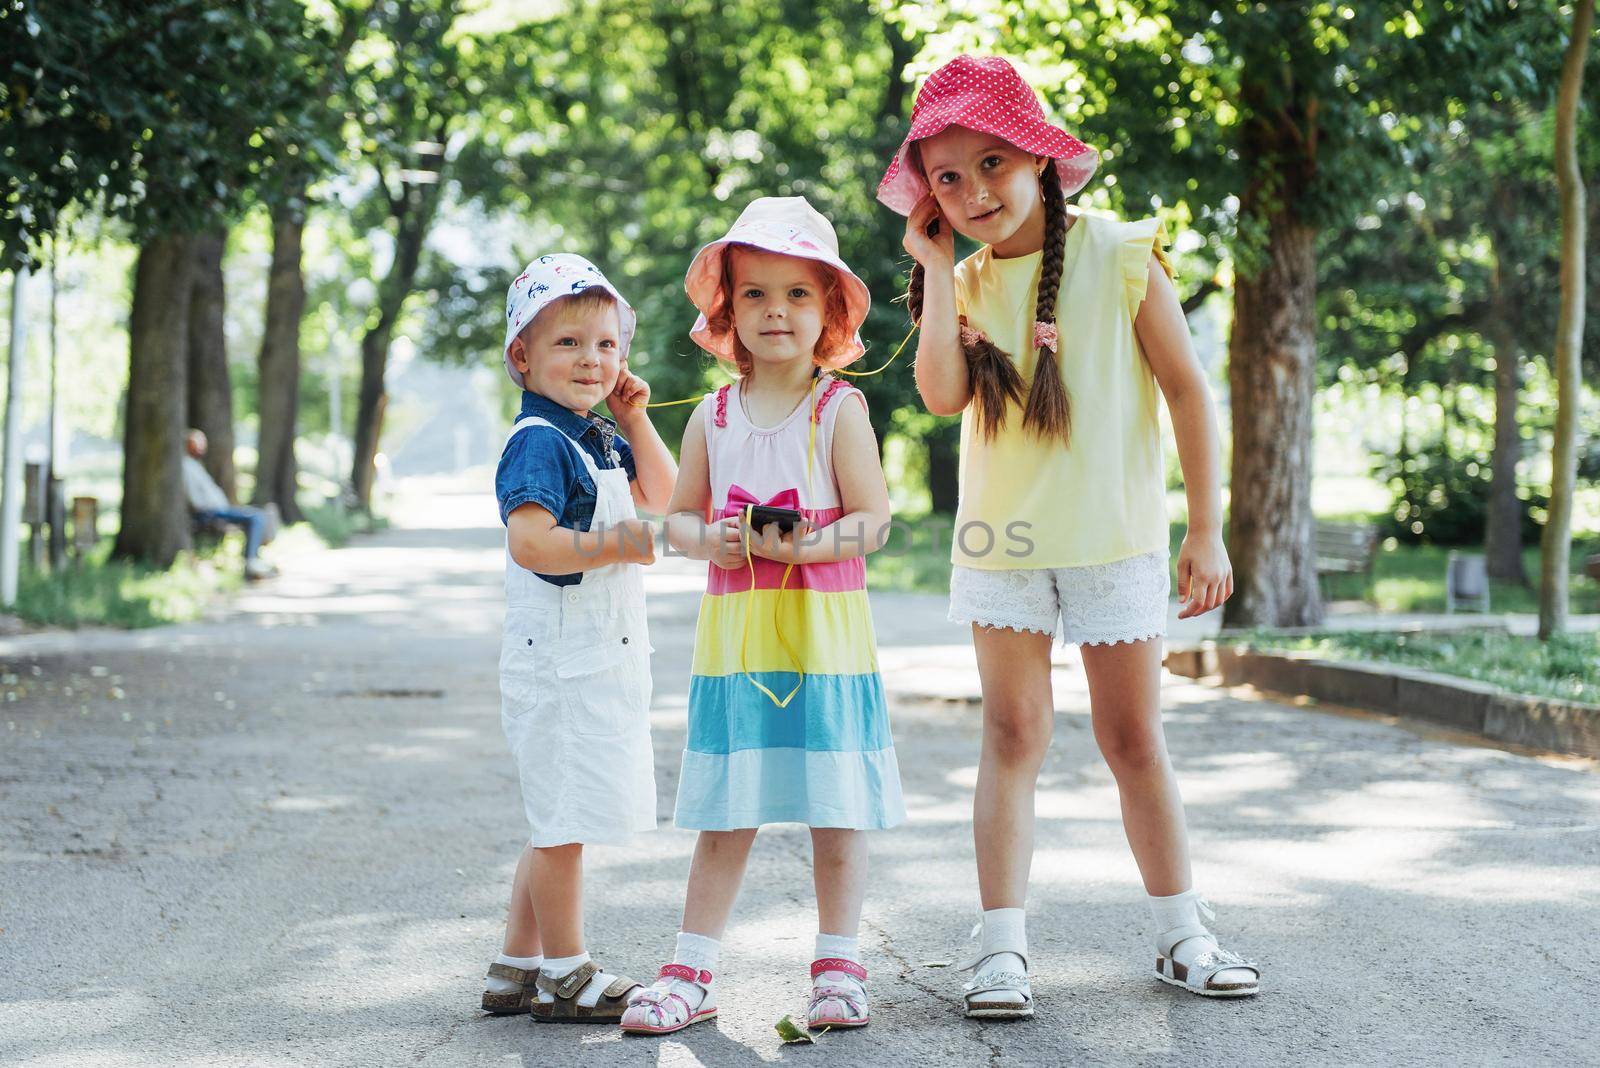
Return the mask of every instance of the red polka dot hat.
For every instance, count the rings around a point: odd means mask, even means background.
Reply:
[[[1005,59],[997,57],[982,58],[962,55],[938,68],[924,82],[914,101],[910,129],[880,183],[876,198],[901,215],[908,215],[930,189],[907,156],[911,145],[955,125],[997,136],[1032,154],[1054,158],[1064,194],[1070,198],[1086,185],[1098,166],[1099,152],[1049,122],[1034,91]]]

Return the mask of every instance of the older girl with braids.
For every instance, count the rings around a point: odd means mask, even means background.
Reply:
[[[1189,527],[1176,565],[1182,618],[1214,610],[1232,594],[1232,573],[1221,535],[1218,438],[1212,399],[1193,351],[1155,219],[1123,222],[1068,211],[1065,199],[1082,189],[1097,167],[1097,152],[1048,122],[1033,91],[1004,59],[960,57],[931,74],[916,97],[910,131],[879,187],[878,199],[908,218],[904,246],[916,261],[907,295],[911,316],[921,327],[915,371],[919,393],[933,415],[962,415],[960,492],[951,586],[951,620],[971,623],[982,682],[984,729],[974,807],[974,831],[984,923],[964,1001],[969,1017],[1015,1017],[1033,1014],[1023,907],[1033,849],[1035,786],[1054,724],[1049,651],[1053,635],[1079,644],[1089,688],[1094,735],[1119,787],[1124,826],[1153,911],[1157,978],[1205,996],[1244,997],[1258,991],[1259,967],[1221,948],[1201,918],[1213,915],[1192,885],[1184,813],[1162,733],[1158,685],[1170,583],[1157,388],[1170,408],[1188,497]],[[954,232],[981,243],[976,254],[955,263]]]

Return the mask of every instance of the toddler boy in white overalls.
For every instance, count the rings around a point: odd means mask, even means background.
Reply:
[[[512,284],[507,297],[506,369],[523,391],[521,411],[504,448],[496,476],[496,498],[508,529],[505,584],[507,604],[500,659],[503,727],[518,768],[530,836],[517,867],[503,950],[489,970],[482,1008],[495,1014],[528,1012],[540,1022],[616,1023],[636,982],[601,971],[584,948],[581,850],[588,844],[616,844],[656,825],[656,794],[648,714],[651,697],[650,648],[641,567],[654,561],[654,531],[635,508],[662,513],[676,477],[675,464],[646,414],[649,387],[625,367],[637,316],[597,268],[574,254],[555,254],[534,260]],[[592,411],[605,400],[616,421]]]

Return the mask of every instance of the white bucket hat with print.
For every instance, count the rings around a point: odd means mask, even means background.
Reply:
[[[619,339],[622,358],[626,360],[637,323],[637,314],[598,268],[583,257],[569,253],[558,253],[539,257],[529,263],[508,288],[506,310],[506,330],[503,355],[507,373],[519,388],[526,388],[522,374],[512,364],[509,352],[511,343],[542,310],[557,300],[599,285],[617,300],[621,335]]]

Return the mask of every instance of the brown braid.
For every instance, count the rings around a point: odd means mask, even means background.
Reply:
[[[1040,346],[1033,385],[1028,388],[1010,356],[985,337],[963,346],[980,431],[986,439],[993,439],[1004,425],[1008,404],[1022,404],[1025,388],[1028,392],[1023,424],[1043,439],[1059,435],[1064,441],[1070,438],[1070,402],[1056,354]],[[1046,323],[1055,323],[1055,310],[1062,274],[1066,223],[1065,202],[1053,159],[1048,161],[1040,176],[1046,216],[1036,320]],[[906,295],[909,312],[914,325],[921,322],[925,273],[921,263],[913,264]]]
[[[980,430],[986,439],[994,438],[1003,425],[1007,404],[1021,404],[1025,383],[1010,358],[990,341],[985,338],[975,343],[963,346],[972,393]],[[907,291],[908,308],[913,323],[921,323],[925,271],[918,262],[912,268]]]
[[[1045,231],[1035,319],[1048,325],[1055,322],[1057,301],[1062,275],[1066,222],[1065,201],[1053,158],[1045,166],[1040,177],[1045,210]],[[1070,399],[1062,377],[1059,355],[1042,345],[1037,348],[1035,370],[1024,413],[1024,426],[1031,429],[1041,440],[1059,436],[1065,442],[1070,440],[1071,418]]]

